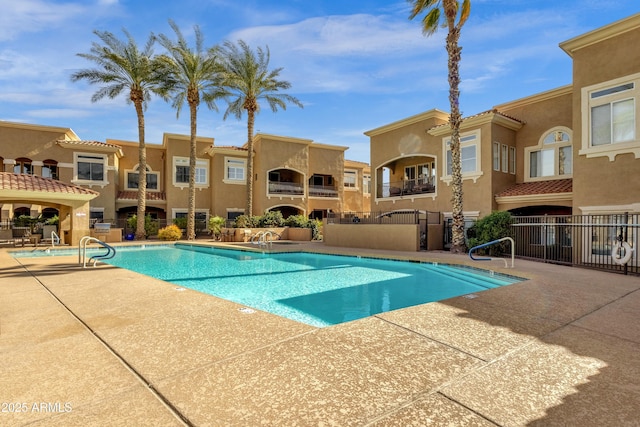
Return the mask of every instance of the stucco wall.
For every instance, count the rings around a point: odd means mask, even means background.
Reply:
[[[640,39],[640,29],[636,29],[581,48],[573,53],[574,72],[574,92],[573,111],[574,133],[574,177],[573,181],[574,213],[578,214],[585,213],[579,208],[599,206],[622,206],[636,204],[640,199],[640,158],[636,158],[633,153],[618,154],[613,161],[606,157],[587,158],[584,154],[579,156],[578,150],[582,148],[582,139],[588,139],[589,135],[582,135],[583,121],[588,121],[588,111],[583,114],[582,103],[582,87],[603,83],[640,72],[640,62],[633,48]],[[636,123],[640,120],[640,107],[636,99]],[[636,133],[636,145],[640,139],[640,134]]]
[[[323,228],[323,242],[329,246],[361,248],[403,251],[417,251],[419,248],[419,225],[385,225],[353,224],[325,224]]]

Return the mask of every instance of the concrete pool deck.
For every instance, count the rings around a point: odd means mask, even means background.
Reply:
[[[416,306],[330,327],[319,329],[263,312],[246,313],[240,305],[114,267],[79,268],[76,256],[13,259],[5,248],[0,251],[0,425],[59,426],[117,425],[128,426],[225,426],[229,425],[310,426],[525,426],[638,426],[640,411],[640,278],[520,260],[513,269],[505,269],[502,262],[473,263],[465,256],[436,252],[402,253],[325,247],[321,244],[278,245],[278,250],[304,250],[469,264],[528,278],[524,282],[446,301]]]

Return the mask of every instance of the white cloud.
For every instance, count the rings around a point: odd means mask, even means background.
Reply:
[[[44,0],[29,0],[11,1],[2,1],[2,14],[0,14],[0,41],[14,39],[23,33],[34,32],[38,32],[65,25],[67,25],[85,10],[81,4],[52,2]]]
[[[40,119],[47,118],[53,118],[57,119],[64,118],[69,118],[88,117],[92,115],[88,110],[84,109],[60,109],[51,108],[47,109],[26,110],[26,114],[32,117]]]

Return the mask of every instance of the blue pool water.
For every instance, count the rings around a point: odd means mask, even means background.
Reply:
[[[175,246],[149,246],[123,250],[119,248],[115,257],[105,262],[185,287],[319,327],[345,322],[392,310],[476,292],[521,281],[515,277],[489,273],[482,270],[449,266],[354,257],[300,253],[275,253],[267,254],[179,244]]]

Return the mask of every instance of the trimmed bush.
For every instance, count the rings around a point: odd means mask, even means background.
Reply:
[[[469,243],[470,248],[505,237],[512,237],[511,232],[512,217],[510,213],[505,211],[495,211],[490,214],[477,221],[468,231]],[[489,255],[495,255],[509,253],[509,243],[503,241],[502,243],[490,246],[490,247],[481,249],[480,252],[489,253]]]
[[[186,229],[187,227],[187,221],[188,223],[187,217],[179,217],[173,219],[173,224],[177,226],[180,229]]]
[[[320,226],[322,222],[316,219],[310,219],[303,215],[293,215],[288,217],[285,221],[285,225],[290,227],[297,228],[312,228],[312,239],[317,240],[321,239],[320,232]]]
[[[281,227],[284,225],[285,221],[281,212],[279,211],[268,211],[263,216],[259,217],[259,227],[265,228],[272,227]]]
[[[152,219],[150,215],[146,215],[145,218],[145,223],[144,225],[146,238],[147,237],[157,234],[159,225],[157,220]],[[137,227],[137,215],[134,214],[127,219],[127,224],[134,232]]]
[[[260,223],[260,216],[255,216],[241,215],[235,218],[234,225],[235,228],[258,228]]]
[[[182,236],[182,232],[180,228],[174,224],[173,224],[158,230],[158,238],[161,240],[171,241],[175,241],[179,240]]]

